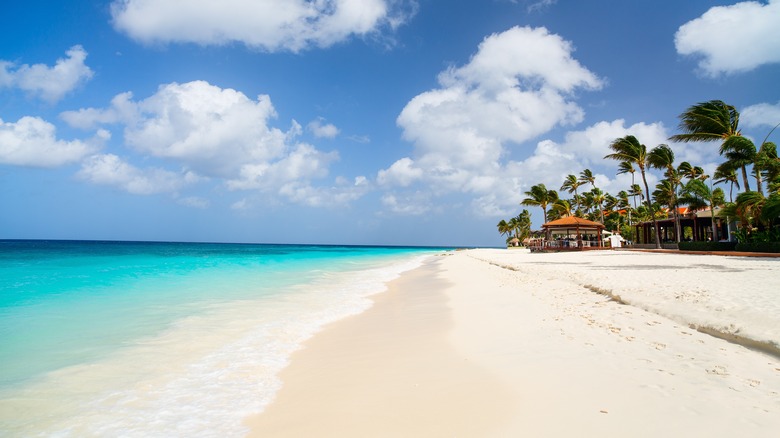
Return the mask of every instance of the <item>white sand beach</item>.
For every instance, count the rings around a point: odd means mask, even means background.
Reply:
[[[774,437],[780,426],[780,259],[648,253],[627,251],[539,254],[486,249],[455,252],[437,257],[389,284],[389,291],[375,296],[375,305],[363,313],[329,325],[292,356],[290,365],[280,374],[284,386],[264,413],[247,419],[252,436],[622,436]],[[757,348],[750,348],[701,332],[707,330]]]

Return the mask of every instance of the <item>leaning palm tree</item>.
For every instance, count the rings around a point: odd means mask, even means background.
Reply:
[[[740,189],[739,180],[736,171],[730,162],[725,162],[718,166],[714,174],[714,183],[717,184],[726,182],[730,184],[729,198],[730,202],[733,202],[733,190],[735,185],[738,190]]]
[[[609,146],[614,153],[606,155],[605,158],[616,160],[622,162],[628,161],[637,166],[640,172],[645,188],[645,193],[650,193],[647,182],[646,171],[648,164],[647,150],[645,145],[640,143],[632,134],[621,138],[615,139]],[[656,239],[656,248],[661,248],[660,235],[658,224],[654,214],[652,214],[653,208],[648,195],[646,202],[649,211],[652,216],[654,224]]]
[[[576,205],[576,211],[580,211],[580,200],[578,192],[578,188],[583,184],[575,175],[571,174],[566,177],[560,189],[561,190],[566,190],[569,194],[574,193],[574,198]]]
[[[677,200],[677,192],[678,188],[681,184],[680,177],[674,165],[675,153],[667,144],[662,144],[653,148],[648,154],[648,162],[650,166],[659,169],[664,170],[664,175],[668,183],[662,190],[664,197],[668,202],[663,203],[669,205],[670,209],[673,213],[673,218],[675,226],[675,239],[678,244],[681,240],[681,228],[679,214],[679,208]]]
[[[753,142],[744,137],[736,137],[734,141],[729,142],[728,149],[721,148],[721,155],[724,156],[733,168],[741,170],[743,183],[746,191],[751,191],[748,177],[747,166],[754,164],[757,157],[757,152]],[[756,176],[758,187],[761,188],[761,181],[760,172]]]
[[[505,220],[501,220],[497,225],[498,232],[503,236],[509,236],[511,235],[513,230],[512,229],[511,225]],[[509,237],[507,237],[508,241]]]
[[[571,204],[569,200],[563,199],[558,199],[551,205],[551,214],[555,214],[556,218],[568,217],[573,215]]]
[[[693,179],[700,179],[704,180],[708,178],[708,176],[704,174],[703,168],[698,166],[692,166],[689,162],[685,161],[678,166],[677,170],[680,175],[688,179],[689,181]]]
[[[763,192],[762,180],[772,181],[774,179],[780,174],[780,161],[776,146],[773,142],[767,142],[765,141],[756,153],[753,162],[753,172],[756,179],[757,187],[757,192]]]
[[[679,115],[680,121],[679,128],[683,133],[671,136],[670,140],[682,142],[704,142],[717,141],[721,142],[720,150],[721,156],[730,151],[739,151],[742,159],[751,149],[755,152],[755,148],[752,141],[742,136],[739,127],[739,113],[734,107],[719,100],[711,100],[711,101],[699,103],[690,107],[683,113]],[[746,190],[750,190],[747,178],[746,163],[742,160],[738,166],[742,170],[743,182]]]
[[[595,183],[595,176],[590,169],[586,169],[581,172],[579,176],[579,180],[582,184],[580,185],[589,184],[593,187],[591,188],[596,188]]]
[[[553,203],[558,199],[558,193],[554,190],[548,190],[544,184],[539,184],[532,186],[530,190],[525,192],[525,195],[529,197],[525,199],[521,202],[522,205],[535,206],[540,206],[543,210],[543,219],[545,224],[547,221],[547,206]]]

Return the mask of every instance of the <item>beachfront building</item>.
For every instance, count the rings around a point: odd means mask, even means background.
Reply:
[[[554,251],[583,250],[604,249],[602,232],[603,233],[605,227],[603,224],[574,216],[569,216],[548,222],[542,225],[544,232],[545,238],[533,240],[530,245],[531,251],[543,251],[547,250]]]
[[[714,238],[712,230],[713,217],[709,210],[695,211],[691,210],[687,207],[679,207],[678,212],[680,219],[681,241],[712,241]],[[670,215],[667,219],[657,219],[662,246],[667,249],[677,249],[676,227],[674,217]],[[635,247],[642,247],[655,248],[655,233],[653,221],[648,221],[635,224]],[[715,224],[719,241],[727,241],[731,239],[730,232],[734,227],[718,216],[720,208],[715,208]]]

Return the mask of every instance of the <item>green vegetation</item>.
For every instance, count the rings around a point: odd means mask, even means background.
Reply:
[[[719,99],[693,105],[680,115],[679,133],[668,139],[675,142],[718,142],[722,162],[711,177],[700,167],[687,162],[676,164],[674,150],[664,143],[649,149],[633,135],[617,138],[609,144],[611,152],[604,158],[619,161],[617,174],[631,173],[631,186],[614,196],[596,187],[596,177],[589,168],[566,176],[559,190],[573,197],[567,199],[542,184],[532,185],[520,205],[541,207],[545,223],[562,217],[576,216],[603,223],[608,230],[616,230],[629,240],[634,240],[632,224],[654,221],[656,248],[662,247],[658,219],[673,219],[675,223],[675,236],[680,249],[711,251],[738,249],[777,252],[780,245],[780,161],[775,143],[767,140],[780,123],[771,130],[757,148],[750,138],[742,136],[739,126],[739,111]],[[692,211],[708,211],[714,216],[717,208],[721,218],[728,222],[736,221],[737,229],[731,233],[738,243],[717,241],[730,238],[720,235],[718,228],[713,225],[710,231],[713,242],[683,242],[685,238],[678,213],[681,206],[686,206]],[[523,209],[523,221],[527,220],[528,226],[520,239],[508,221],[499,222],[499,233],[521,240],[530,235],[530,214]],[[652,192],[648,185],[647,174],[652,168],[661,171],[663,176]],[[728,202],[724,189],[715,185],[728,186]],[[635,181],[638,172],[642,185]]]
[[[523,210],[518,216],[512,218],[508,221],[502,220],[497,224],[498,232],[503,235],[507,236],[506,239],[507,246],[521,246],[524,239],[528,238],[531,234],[531,215],[527,210]]]

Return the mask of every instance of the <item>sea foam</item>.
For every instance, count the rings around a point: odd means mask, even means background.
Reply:
[[[158,333],[126,341],[113,352],[98,359],[54,370],[23,385],[4,390],[0,395],[0,428],[14,436],[113,436],[136,437],[172,436],[240,436],[248,432],[242,422],[249,415],[261,412],[272,400],[282,384],[277,375],[287,364],[292,353],[326,324],[363,311],[372,305],[369,296],[384,291],[387,283],[403,272],[419,266],[431,253],[413,253],[372,261],[363,259],[340,264],[336,269],[317,269],[300,276],[307,281],[251,298],[202,301]],[[239,287],[250,287],[245,278]]]

